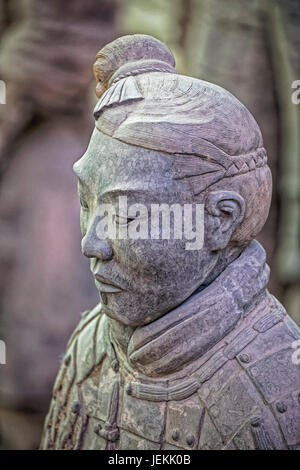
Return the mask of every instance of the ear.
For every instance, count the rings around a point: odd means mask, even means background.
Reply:
[[[245,212],[245,202],[242,196],[235,192],[231,191],[220,191],[222,190],[208,193],[205,204],[206,216],[206,225],[205,229],[206,235],[206,244],[211,251],[215,251],[223,249],[227,246],[233,233],[243,220]]]

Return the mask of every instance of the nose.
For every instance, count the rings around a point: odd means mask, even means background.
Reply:
[[[113,256],[113,251],[111,246],[108,240],[104,239],[99,239],[96,234],[92,227],[86,234],[82,240],[82,251],[85,256],[89,258],[95,258],[99,259],[103,261],[110,260]]]

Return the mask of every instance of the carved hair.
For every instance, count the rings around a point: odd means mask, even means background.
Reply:
[[[109,86],[98,102],[94,111],[97,128],[104,133],[126,143],[174,155],[174,161],[180,177],[187,179],[195,196],[204,194],[215,187],[236,189],[244,197],[246,204],[246,211],[244,220],[233,236],[232,241],[237,244],[246,244],[261,230],[268,214],[271,195],[271,177],[261,133],[256,121],[244,105],[230,93],[219,86],[190,77],[177,74],[173,67],[175,63],[172,55],[165,45],[150,36],[142,35],[133,35],[120,38],[108,45],[97,54],[98,67]],[[257,200],[261,201],[258,208]]]
[[[94,65],[96,77],[108,86],[125,77],[153,71],[177,73],[175,69],[175,60],[172,53],[164,43],[148,35],[136,34],[121,37],[110,43],[100,50],[96,56],[96,61]]]

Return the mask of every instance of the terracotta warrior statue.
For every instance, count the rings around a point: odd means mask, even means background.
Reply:
[[[300,449],[300,390],[299,329],[282,306],[267,290],[269,270],[264,249],[255,239],[268,217],[271,194],[271,176],[260,130],[255,120],[243,104],[221,87],[176,73],[173,55],[163,43],[145,34],[122,37],[107,45],[98,53],[94,67],[99,100],[94,110],[95,126],[87,151],[73,167],[79,182],[81,210],[82,249],[90,264],[101,301],[93,310],[85,312],[69,342],[54,387],[52,401],[45,425],[42,449]],[[198,228],[193,233],[195,239],[203,227],[203,240],[193,242],[186,230],[180,238],[177,231],[179,223],[188,220],[187,206]],[[151,211],[164,206],[170,209],[170,237],[164,236],[161,213],[154,224]],[[196,223],[202,207],[202,224]]]

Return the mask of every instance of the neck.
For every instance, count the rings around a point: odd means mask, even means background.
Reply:
[[[228,247],[223,250],[217,253],[215,265],[214,266],[207,276],[205,280],[199,288],[204,288],[211,284],[232,262],[238,258],[244,249],[240,247]]]
[[[135,329],[134,327],[128,326],[123,324],[117,320],[115,319],[110,318],[108,319],[110,326],[111,333],[113,340],[113,342],[117,345],[119,350],[124,354],[127,355],[128,343],[129,345],[130,340]]]

